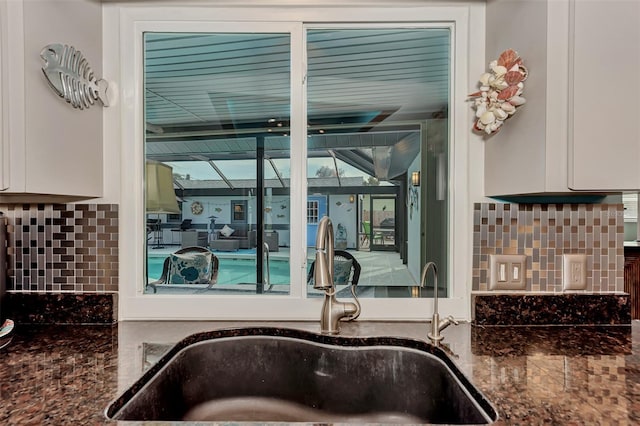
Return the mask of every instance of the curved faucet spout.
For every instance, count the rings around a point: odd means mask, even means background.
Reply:
[[[435,263],[430,261],[424,267],[421,276],[421,285],[420,283],[421,288],[426,288],[426,279],[429,269],[433,269],[434,281],[434,312],[438,312],[438,299],[437,295],[438,289],[438,285],[437,281],[438,277],[437,266]]]
[[[333,226],[329,217],[325,216],[319,221],[316,238],[316,249],[314,275],[314,289],[321,290],[331,290],[334,286],[334,281],[333,277],[334,271],[334,239]]]
[[[436,344],[441,341],[444,337],[439,333],[452,324],[458,325],[458,322],[451,315],[441,321],[438,310],[438,298],[437,267],[434,262],[428,262],[424,267],[421,276],[421,281],[420,285],[423,289],[426,284],[426,277],[429,269],[433,269],[434,281],[434,311],[431,323],[431,331],[428,335],[428,338]]]
[[[327,334],[337,334],[339,331],[339,319],[345,319],[350,321],[355,319],[360,315],[361,307],[356,295],[353,284],[351,288],[355,303],[338,301],[335,296],[334,269],[334,240],[333,227],[330,218],[325,216],[319,221],[316,239],[316,248],[314,272],[314,289],[321,290],[325,292],[323,304],[321,312],[321,332]]]

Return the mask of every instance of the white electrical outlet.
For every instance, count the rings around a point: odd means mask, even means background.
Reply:
[[[522,290],[526,289],[526,255],[489,255],[490,268],[489,273],[489,288],[492,290]]]
[[[498,275],[497,280],[500,282],[506,282],[507,280],[507,270],[508,264],[503,262],[499,263],[498,264]]]
[[[587,286],[586,273],[587,262],[586,258],[586,254],[563,254],[563,290],[585,290]]]
[[[511,281],[514,282],[519,282],[523,279],[520,277],[522,277],[521,273],[522,265],[518,262],[514,262],[512,263],[511,264]]]

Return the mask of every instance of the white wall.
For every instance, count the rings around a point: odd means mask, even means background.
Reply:
[[[217,196],[213,197],[185,197],[182,206],[182,215],[183,219],[191,219],[193,225],[208,225],[210,222],[209,216],[216,216],[216,226],[219,228],[222,224],[231,224],[231,200],[247,200],[248,213],[247,220],[248,223],[255,223],[256,212],[255,197],[230,196]],[[191,209],[192,204],[197,201],[201,203],[203,207],[203,212],[198,215],[194,214]]]
[[[186,197],[182,206],[182,215],[183,219],[191,219],[193,224],[199,224],[208,226],[210,222],[209,216],[217,216],[216,223],[217,230],[224,224],[229,224],[232,228],[231,219],[231,201],[242,200],[247,200],[248,213],[247,222],[255,225],[257,216],[256,207],[256,201],[255,197],[242,196],[214,196],[206,197]],[[288,196],[272,196],[270,203],[268,197],[265,197],[264,205],[265,209],[265,227],[267,227],[269,223],[273,224],[279,235],[279,244],[282,246],[290,246],[290,235],[289,230],[279,229],[281,225],[290,225],[290,200]],[[192,203],[198,201],[203,205],[203,212],[198,215],[193,214],[191,208]],[[271,208],[270,212],[266,211],[267,208]]]
[[[409,272],[416,282],[420,282],[421,266],[421,217],[427,213],[420,211],[421,198],[425,192],[418,190],[413,207],[407,206],[407,267]],[[411,191],[411,175],[413,171],[420,171],[421,167],[420,156],[416,156],[416,158],[409,167],[407,175],[407,185],[408,191]],[[409,212],[413,208],[413,213]]]
[[[103,46],[103,78],[109,80],[114,89],[114,98],[110,107],[103,109],[104,127],[103,125],[104,186],[103,197],[95,202],[102,203],[121,204],[142,191],[143,181],[129,184],[130,191],[123,191],[121,178],[122,172],[121,166],[123,162],[121,157],[124,145],[131,142],[129,135],[123,136],[121,117],[123,113],[122,103],[127,100],[120,91],[124,77],[120,73],[121,64],[120,51],[120,40],[118,14],[118,4],[103,4],[102,8]],[[133,95],[128,93],[129,98]]]
[[[328,207],[329,215],[333,224],[333,231],[336,236],[338,233],[338,224],[342,224],[347,229],[347,248],[356,248],[356,243],[358,236],[358,228],[357,224],[358,218],[358,213],[355,201],[353,203],[349,202],[349,195],[345,194],[338,195],[329,195]],[[355,199],[356,194],[353,194]]]
[[[223,224],[231,224],[231,200],[248,200],[248,222],[256,224],[256,202],[255,197],[229,196],[215,196],[210,197],[186,197],[182,206],[182,219],[191,219],[193,224],[209,225],[209,215],[217,216],[216,224],[218,228]],[[350,203],[348,194],[332,195],[328,197],[328,211],[333,223],[334,232],[337,236],[337,224],[342,224],[347,229],[347,248],[353,249],[357,248],[357,241],[358,235],[356,202]],[[273,224],[279,235],[279,242],[281,246],[290,246],[290,231],[281,229],[279,225],[290,225],[290,200],[288,196],[271,196],[271,203],[266,196],[264,204],[265,210],[265,225]],[[202,202],[203,212],[198,215],[192,213],[191,206],[194,201]],[[164,234],[165,240],[171,237],[168,229]],[[165,219],[161,214],[162,221],[166,223]],[[271,212],[266,211],[270,206]]]

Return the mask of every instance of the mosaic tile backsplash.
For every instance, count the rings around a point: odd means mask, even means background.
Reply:
[[[529,204],[475,203],[474,208],[473,269],[473,291],[488,291],[489,254],[523,254],[527,256],[526,292],[562,293],[562,253],[586,253],[587,259],[587,293],[624,292],[624,228],[622,204]],[[118,292],[118,206],[113,204],[0,204],[0,210],[8,218],[9,250],[9,276],[8,290],[27,292]]]
[[[489,291],[489,254],[518,254],[527,256],[526,292],[562,293],[562,255],[566,253],[587,254],[587,289],[580,292],[589,293],[622,292],[624,288],[624,221],[622,204],[528,204],[476,203],[474,207],[473,262],[473,276],[472,283],[474,291]]]
[[[9,279],[7,290],[26,292],[73,292],[80,293],[103,292],[118,292],[118,206],[111,204],[0,204],[0,210],[8,219],[8,229],[9,241],[8,247]]]

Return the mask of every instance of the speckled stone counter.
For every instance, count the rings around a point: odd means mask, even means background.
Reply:
[[[500,416],[497,424],[631,425],[640,423],[640,322],[634,321],[631,326],[483,327],[464,324],[444,330],[445,342],[454,362],[471,381],[495,406]],[[316,332],[320,329],[317,323],[307,322],[258,323],[254,322],[126,322],[110,326],[17,326],[11,345],[0,351],[0,424],[18,425],[115,424],[104,417],[104,410],[109,403],[136,380],[175,343],[193,333],[223,328],[261,326],[278,326]],[[425,340],[428,327],[426,323],[394,323],[356,322],[343,325],[342,336],[394,336]]]
[[[473,301],[475,322],[480,325],[522,326],[533,325],[537,326],[556,325],[626,325],[631,323],[631,302],[628,294],[574,294],[565,293],[561,294],[473,294]]]
[[[6,317],[12,319],[18,324],[80,324],[85,325],[112,324],[116,322],[114,318],[117,317],[117,293],[112,293],[6,293]]]

